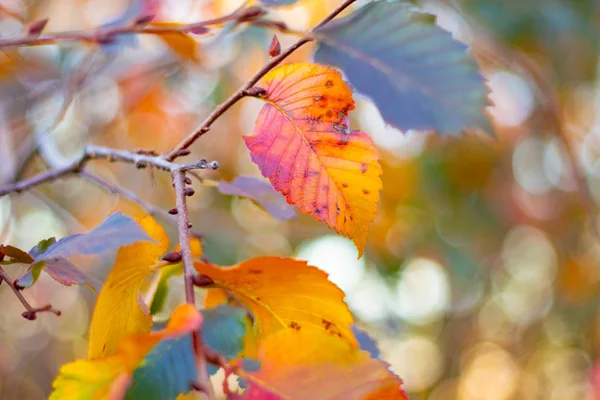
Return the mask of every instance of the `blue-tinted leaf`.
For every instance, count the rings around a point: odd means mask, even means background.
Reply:
[[[482,110],[488,105],[487,95],[488,91],[476,64],[466,52],[466,46],[452,39],[451,35],[433,23],[433,16],[416,12],[411,5],[396,2],[376,1],[366,5],[351,15],[328,24],[314,33],[320,43],[315,56],[315,62],[333,65],[341,68],[355,89],[371,98],[376,103],[386,122],[404,130],[435,130],[441,133],[458,134],[464,129],[475,128],[490,130],[489,119]]]
[[[197,372],[191,334],[184,336],[163,340],[156,345],[146,356],[138,368],[134,371],[131,385],[124,399],[133,400],[166,400],[175,399],[179,394],[190,392],[192,383],[196,380]]]
[[[370,354],[372,358],[380,358],[380,351],[375,340],[365,331],[355,325],[352,325],[351,328],[358,342],[361,349],[366,351]]]
[[[233,307],[229,305],[221,305],[215,308],[202,310],[204,321],[201,328],[203,337],[207,346],[223,356],[228,360],[237,358],[240,353],[243,349],[243,343],[246,330],[246,311],[241,308]],[[217,367],[209,366],[209,371],[212,375],[217,371]]]
[[[37,281],[42,270],[44,266],[44,262],[31,266],[24,275],[19,278],[15,281],[15,285],[20,288],[29,288],[34,285]]]
[[[35,259],[35,263],[52,258],[68,258],[77,255],[93,255],[98,254],[140,241],[152,241],[145,231],[132,219],[120,213],[115,213],[110,216],[99,225],[91,231],[85,234],[79,234],[63,238],[53,244],[44,252]]]
[[[267,6],[273,7],[286,6],[290,6],[298,2],[300,0],[259,0],[260,3]]]
[[[55,243],[56,243],[56,239],[53,237],[50,238],[42,240],[35,246],[29,251],[29,253],[34,259],[46,251],[49,247]]]
[[[283,195],[273,189],[273,187],[266,180],[258,178],[244,176],[246,177],[237,177],[233,182],[219,181],[218,190],[224,194],[246,197],[255,201],[276,218],[280,220],[287,220],[296,218],[297,215],[294,207],[287,203]]]
[[[46,260],[44,267],[44,271],[50,275],[54,279],[58,282],[66,286],[70,286],[73,284],[86,284],[93,289],[90,278],[74,265],[62,257],[54,259]]]

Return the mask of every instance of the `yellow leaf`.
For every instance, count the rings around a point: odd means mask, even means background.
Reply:
[[[143,228],[156,242],[140,242],[121,248],[118,253],[115,264],[106,281],[98,297],[91,323],[89,349],[89,358],[94,358],[116,354],[118,344],[125,336],[135,333],[146,333],[150,332],[152,320],[146,305],[141,299],[139,292],[140,283],[152,272],[151,268],[168,248],[169,241],[163,229],[153,218],[149,216],[137,221]]]
[[[358,347],[350,326],[354,321],[344,301],[344,292],[327,279],[327,273],[309,265],[304,261],[275,257],[259,257],[228,268],[223,268],[200,262],[195,263],[196,271],[209,277],[215,282],[214,286],[225,289],[252,313],[256,322],[255,331],[258,346],[265,337],[281,330],[301,331],[311,328],[342,339],[351,346]],[[218,293],[211,296],[221,296],[211,299],[210,293],[206,302],[215,305],[227,299]]]
[[[293,330],[281,331],[265,339],[259,353],[261,368],[258,372],[244,375],[250,382],[249,388],[241,399],[248,400],[276,400],[280,399],[293,400],[311,400],[316,399],[339,400],[408,400],[401,386],[403,381],[388,370],[387,365],[379,360],[371,359],[368,353],[354,348],[346,342],[335,336],[329,335],[319,330],[309,329],[297,331]]]
[[[201,60],[197,42],[193,37],[186,33],[182,32],[159,32],[161,33],[156,33],[169,47],[171,49],[181,57],[186,60],[190,60],[198,62]],[[160,22],[158,23],[151,23],[150,26],[157,27],[176,27],[182,24],[167,22]]]
[[[50,397],[51,400],[80,400],[121,399],[132,383],[132,375],[148,354],[159,342],[184,336],[200,328],[202,317],[193,305],[183,304],[175,309],[165,330],[148,334],[136,334],[125,337],[119,344],[116,354],[112,356],[90,360],[78,360],[63,366],[60,371],[59,375],[53,383],[54,390]]]

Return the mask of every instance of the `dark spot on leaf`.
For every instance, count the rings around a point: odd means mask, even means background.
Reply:
[[[362,191],[364,195],[367,195],[371,192],[365,189],[362,190]]]
[[[353,221],[353,216],[351,216],[349,217],[350,221]]]
[[[342,186],[342,187],[347,188],[348,188],[348,184],[347,183],[343,183]]]
[[[330,328],[333,324],[332,322],[327,320],[323,318],[321,322],[322,322],[323,325],[326,330],[329,330]]]
[[[315,212],[315,214],[320,215],[321,211],[320,209],[316,209]]]
[[[345,215],[344,217],[344,223],[348,222],[347,221],[347,217]]]
[[[258,269],[248,269],[248,273],[251,274],[262,274],[263,271]]]
[[[318,102],[324,98],[323,96],[315,96],[314,100],[316,101],[314,102]]]
[[[363,163],[361,165],[361,171],[362,173],[366,173],[367,171],[367,164]]]
[[[321,187],[324,191],[328,191],[329,189],[329,185],[325,184]]]
[[[331,80],[327,80],[325,84],[326,87],[331,87],[333,86],[333,82]]]
[[[296,322],[297,321],[292,321],[289,325],[290,328],[295,330],[298,331],[301,329],[301,325]]]
[[[106,343],[105,343],[102,348],[103,353],[104,352],[106,348]]]

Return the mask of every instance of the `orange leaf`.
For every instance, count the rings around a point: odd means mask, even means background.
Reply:
[[[257,164],[264,176],[269,178],[273,187],[284,195],[289,203],[320,221],[325,222],[339,233],[352,238],[359,250],[359,258],[363,252],[369,225],[375,216],[381,186],[379,156],[368,134],[348,129],[348,111],[354,108],[351,90],[341,77],[340,73],[328,67],[305,63],[282,65],[266,75],[261,86],[267,91],[262,97],[267,103],[258,115],[253,135],[244,137],[251,154],[252,161]]]
[[[259,353],[261,368],[258,372],[250,374],[242,374],[251,383],[242,400],[303,400],[316,399],[341,400],[385,399],[390,400],[407,400],[407,396],[401,388],[402,380],[389,371],[385,363],[371,358],[367,352],[353,348],[346,342],[317,330],[298,331],[288,330],[270,336],[264,341]]]
[[[353,322],[352,316],[343,300],[344,294],[340,289],[327,279],[326,273],[301,261],[286,258],[272,257],[259,257],[228,268],[223,268],[200,262],[195,263],[196,271],[209,277],[215,282],[215,286],[226,289],[253,314],[255,321],[255,335],[259,343],[266,337],[281,330],[317,330],[342,339],[350,346],[359,347],[350,326]],[[224,297],[209,299],[208,303],[217,304]]]
[[[182,32],[173,31],[171,32],[162,32],[155,34],[158,36],[176,53],[185,60],[192,60],[198,62],[200,61],[200,53],[198,49],[198,44],[194,38],[186,33]],[[151,23],[150,26],[159,27],[176,27],[182,24],[167,22],[157,22],[155,23]]]

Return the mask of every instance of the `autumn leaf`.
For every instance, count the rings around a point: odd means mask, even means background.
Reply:
[[[348,126],[348,111],[355,107],[351,91],[338,72],[328,67],[304,63],[282,65],[265,76],[261,85],[266,91],[261,98],[268,103],[262,109],[257,119],[253,135],[244,137],[251,154],[252,161],[257,164],[263,175],[269,179],[274,188],[285,196],[287,201],[302,211],[327,224],[338,232],[351,238],[357,245],[360,257],[363,252],[369,225],[375,215],[381,187],[379,156],[370,138],[363,132],[351,131]]]
[[[64,365],[53,384],[54,391],[50,396],[50,400],[78,400],[120,398],[153,400],[154,399],[175,399],[179,393],[188,393],[191,389],[191,383],[195,381],[197,372],[191,337],[191,333],[200,328],[202,317],[193,305],[184,304],[175,309],[165,330],[148,334],[135,334],[122,338],[114,355],[91,360],[80,360]]]
[[[69,286],[73,284],[86,284],[93,288],[89,277],[66,259],[79,255],[90,256],[104,253],[135,242],[152,240],[140,226],[132,219],[119,213],[114,213],[108,217],[99,225],[88,233],[65,237],[57,241],[53,238],[42,240],[27,253],[21,254],[21,260],[30,264],[28,270],[22,277],[18,278],[16,283],[19,287],[26,288],[31,287],[37,280],[42,270],[49,274],[52,278],[64,285]]]
[[[457,134],[467,128],[479,128],[491,131],[489,119],[482,110],[489,104],[487,98],[488,90],[474,60],[467,54],[465,45],[453,40],[452,35],[435,24],[435,17],[428,14],[416,12],[413,5],[395,1],[373,1],[348,16],[334,21],[318,29],[314,34],[319,46],[315,54],[315,61],[341,68],[354,89],[373,99],[386,122],[403,129],[437,130],[441,133]]]
[[[260,370],[254,373],[241,374],[249,382],[249,387],[242,397],[243,400],[310,400],[315,399],[340,400],[407,400],[406,392],[401,388],[402,380],[389,371],[386,364],[378,360],[370,358],[369,353],[355,348],[345,341],[317,330],[285,330],[272,335],[265,339],[259,351]]]
[[[171,31],[167,32],[162,32],[155,34],[168,45],[170,49],[180,56],[183,60],[189,60],[198,62],[201,61],[200,54],[197,41],[191,36],[184,32]],[[170,22],[154,22],[149,24],[150,27],[160,27],[173,28],[181,25],[181,24]]]
[[[146,306],[141,299],[139,293],[140,283],[153,271],[152,267],[168,247],[168,238],[163,229],[153,218],[148,216],[138,221],[147,234],[156,242],[140,242],[121,248],[118,253],[115,263],[98,297],[91,323],[89,349],[89,358],[95,358],[115,354],[119,343],[124,336],[135,333],[150,333],[152,319]]]
[[[295,331],[315,329],[342,339],[350,345],[357,347],[357,343],[351,328],[353,320],[352,316],[343,300],[344,294],[338,287],[327,279],[327,274],[315,267],[308,266],[306,262],[286,258],[272,257],[262,257],[249,260],[235,266],[224,268],[200,262],[195,262],[195,268],[199,273],[208,277],[215,283],[210,286],[225,289],[238,301],[252,313],[255,321],[254,333],[259,344],[265,337],[281,330],[291,330]],[[214,305],[224,302],[227,298],[220,297],[206,301]],[[221,296],[221,291],[217,290],[216,296]],[[252,353],[244,355],[252,357]]]
[[[283,196],[274,190],[272,186],[262,178],[258,178],[247,176],[239,176],[233,182],[219,181],[217,188],[222,194],[241,196],[253,200],[264,208],[268,212],[276,218],[283,221],[296,218],[296,212],[294,208],[288,204]]]

